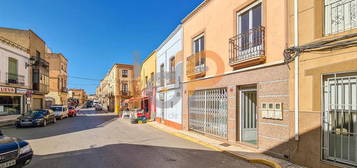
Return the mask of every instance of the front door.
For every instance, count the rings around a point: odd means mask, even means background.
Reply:
[[[240,120],[241,126],[240,124],[241,132],[241,136],[240,141],[253,144],[257,144],[257,129],[256,124],[257,118],[256,114],[257,98],[257,94],[256,89],[246,89],[240,91]]]

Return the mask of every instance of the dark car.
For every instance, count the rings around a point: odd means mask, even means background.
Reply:
[[[0,129],[0,167],[3,168],[9,168],[7,167],[15,168],[19,168],[23,167],[31,162],[33,154],[32,148],[31,147],[28,142],[24,141],[20,139],[6,136],[4,136]]]
[[[15,124],[17,128],[21,127],[32,126],[47,126],[47,124],[52,123],[56,123],[56,119],[55,114],[52,110],[48,109],[44,110],[39,110],[33,111],[29,114],[27,115],[23,115],[17,118],[17,120]]]

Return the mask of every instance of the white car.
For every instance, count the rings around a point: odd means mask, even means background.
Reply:
[[[61,119],[68,118],[68,108],[64,106],[52,106],[51,108],[55,113],[55,115],[57,119]]]

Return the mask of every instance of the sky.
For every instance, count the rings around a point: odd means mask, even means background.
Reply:
[[[134,60],[134,55],[139,55],[142,60],[160,45],[173,30],[177,27],[181,20],[200,4],[204,0],[1,0],[0,11],[0,27],[4,27],[22,29],[31,29],[43,39],[53,52],[57,53],[61,53],[69,60],[68,69],[68,88],[83,88],[90,94],[94,94],[96,87],[114,63],[133,64]],[[95,79],[93,80],[84,80],[76,77]]]

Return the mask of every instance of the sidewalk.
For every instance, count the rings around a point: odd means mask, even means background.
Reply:
[[[16,120],[20,115],[9,115],[7,116],[0,116],[0,126],[4,126],[14,124]]]
[[[237,146],[229,145],[222,146],[223,142],[213,139],[207,137],[197,133],[180,130],[177,130],[158,123],[156,122],[149,122],[148,124],[153,127],[160,130],[179,137],[202,145],[220,152],[225,152],[235,156],[241,159],[247,160],[247,161],[251,162],[264,164],[274,168],[304,168],[301,166],[299,166],[292,163],[288,161],[272,157],[268,155],[263,154],[253,150]]]

